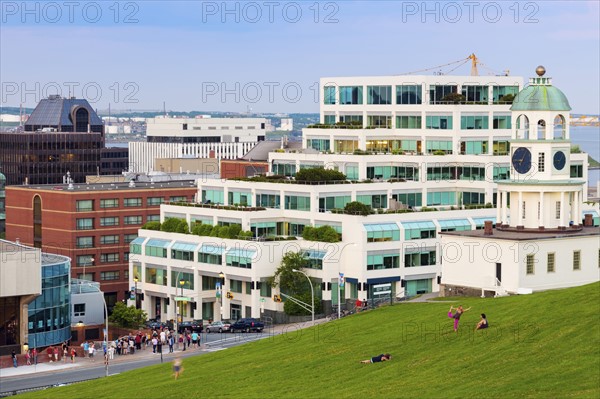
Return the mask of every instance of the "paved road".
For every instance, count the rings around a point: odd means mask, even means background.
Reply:
[[[75,364],[56,363],[52,364],[45,363],[34,366],[21,366],[15,369],[11,368],[0,369],[0,396],[5,396],[15,391],[38,388],[39,387],[66,384],[105,376],[105,368],[102,360],[102,356],[98,356],[96,362],[92,363],[89,359],[77,358]],[[163,352],[163,363],[171,362],[176,356],[185,357],[197,356],[216,351],[224,350],[228,348],[257,340],[270,338],[280,334],[291,333],[310,326],[311,322],[275,326],[260,333],[222,333],[202,334],[203,348],[192,348],[185,351],[176,350],[173,354]],[[146,350],[136,351],[135,355],[119,356],[115,355],[115,359],[109,364],[109,375],[113,375],[127,371],[161,363],[161,354],[153,354],[150,346]],[[315,320],[315,324],[324,323],[327,319]]]

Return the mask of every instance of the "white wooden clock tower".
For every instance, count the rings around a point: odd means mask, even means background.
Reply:
[[[529,85],[518,93],[511,108],[513,125],[510,149],[511,163],[510,179],[498,182],[497,191],[497,228],[502,230],[535,231],[581,230],[581,207],[583,200],[583,180],[570,178],[570,149],[569,128],[571,108],[565,95],[551,84],[551,78],[545,76],[545,67],[539,66],[536,70],[537,77],[530,78]]]

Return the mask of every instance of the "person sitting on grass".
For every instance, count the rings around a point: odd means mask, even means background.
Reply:
[[[489,324],[487,320],[486,315],[482,313],[481,315],[481,319],[477,324],[475,330],[484,329],[488,328],[489,326]]]
[[[388,354],[381,354],[378,356],[373,357],[370,359],[364,360],[359,363],[366,364],[380,362],[391,360],[391,354],[387,353]]]

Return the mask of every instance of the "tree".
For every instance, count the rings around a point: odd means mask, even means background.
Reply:
[[[507,94],[499,97],[499,102],[502,104],[512,104],[514,100],[515,96],[514,94]]]
[[[466,101],[466,97],[464,95],[456,93],[450,93],[445,96],[440,101],[445,102],[454,104],[458,104],[463,103]]]
[[[145,223],[142,227],[142,229],[153,230],[155,230],[160,231],[161,227],[161,223],[158,221],[152,221]]]
[[[161,225],[161,231],[170,232],[178,232],[179,227],[182,220],[185,222],[185,220],[177,218],[167,218]]]
[[[302,234],[303,239],[312,241],[329,242],[333,243],[340,241],[340,236],[334,228],[328,225],[325,225],[317,228],[309,226],[305,227]]]
[[[306,303],[311,305],[311,289],[307,279],[302,273],[294,272],[293,269],[300,270],[307,266],[307,260],[302,252],[294,252],[290,251],[285,254],[280,265],[276,270],[274,275],[267,280],[267,283],[273,287],[279,286],[280,291]],[[293,305],[288,305],[289,300],[284,305],[284,312],[289,315],[296,314],[311,314],[295,304]],[[320,309],[320,302],[319,298],[315,296],[315,313]],[[312,282],[313,286],[316,283]]]
[[[344,213],[352,215],[359,215],[366,216],[370,214],[371,214],[371,207],[362,203],[357,201],[353,201],[346,204],[344,208]]]
[[[110,321],[115,323],[120,326],[126,328],[137,328],[141,326],[146,321],[147,317],[146,312],[140,309],[136,309],[135,306],[131,306],[127,307],[123,302],[117,302],[114,307],[112,314],[109,318]]]

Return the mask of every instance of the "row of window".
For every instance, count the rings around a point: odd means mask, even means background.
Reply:
[[[95,247],[95,237],[91,236],[86,236],[82,237],[76,237],[76,248],[79,249],[91,248]],[[120,235],[104,235],[100,237],[100,245],[120,244]],[[132,234],[123,234],[123,240],[126,245],[131,242],[137,237],[137,233]]]
[[[489,115],[468,115],[466,116],[461,116],[461,130],[476,130],[489,129]],[[425,129],[436,129],[449,130],[453,129],[453,115],[427,115],[425,119]],[[422,115],[400,115],[396,117],[395,129],[422,129]],[[367,115],[367,128],[392,128],[393,115]],[[511,117],[507,115],[499,115],[492,118],[492,129],[496,130],[501,129],[511,129]],[[308,140],[312,144],[308,147],[323,151],[329,151],[329,143],[317,144],[318,140],[314,141]],[[335,124],[335,115],[325,115],[324,124]],[[363,125],[363,119],[362,115],[356,115],[353,119],[353,124]],[[340,122],[347,119],[340,116]]]
[[[76,208],[77,212],[92,211],[96,208],[94,206],[96,200],[78,200],[76,203]],[[120,199],[116,198],[110,199],[100,199],[99,202],[100,209],[118,208],[120,203]],[[139,207],[143,206],[143,198],[138,197],[136,198],[123,198],[123,207]],[[164,197],[148,197],[146,200],[146,206],[158,206],[164,202]],[[171,196],[169,199],[170,202],[176,202],[187,201],[187,196]]]
[[[395,96],[392,95],[393,85],[382,85],[366,86],[366,103],[372,105],[396,105],[422,104],[423,92],[423,85],[409,84],[395,86]],[[330,85],[324,87],[324,104],[329,105],[337,104],[348,105],[354,105],[363,104],[364,99],[363,92],[363,86],[336,86]],[[462,85],[461,93],[467,103],[488,103],[489,85]],[[429,85],[429,96],[431,103],[453,103],[445,97],[451,94],[458,94],[458,85]],[[503,97],[509,94],[515,96],[519,90],[518,86],[492,86],[492,99],[495,104],[502,103]]]
[[[99,263],[116,263],[120,261],[120,253],[101,253],[99,259],[95,259],[93,255],[78,255],[76,258],[76,263],[77,267],[88,267],[95,266],[96,261],[99,261]],[[130,254],[128,251],[123,254],[123,262],[128,262]]]
[[[531,275],[535,274],[535,264],[538,262],[535,258],[535,254],[529,254],[526,258],[526,274]],[[581,250],[574,250],[572,256],[572,270],[576,271],[581,269]],[[548,273],[552,273],[556,271],[556,266],[555,253],[548,253],[547,255],[546,270]],[[597,257],[599,257],[598,262],[600,268],[600,250]]]
[[[94,218],[77,218],[76,221],[76,230],[91,230],[95,229]],[[99,217],[99,226],[102,227],[120,226],[120,217],[116,216],[112,216],[110,217]],[[139,215],[132,216],[122,216],[123,225],[139,225],[143,224],[143,216]],[[147,215],[147,221],[160,221],[160,215]]]

